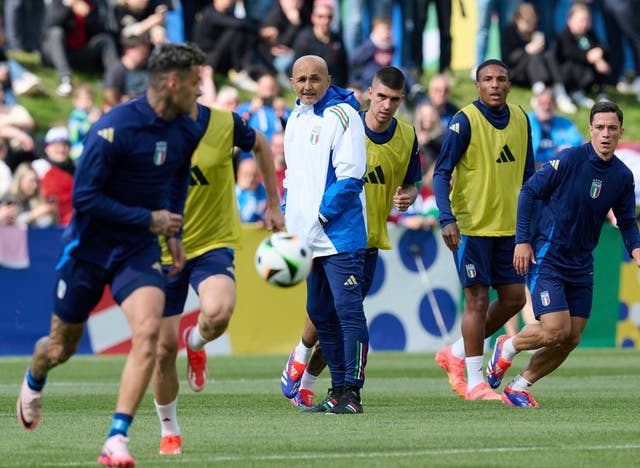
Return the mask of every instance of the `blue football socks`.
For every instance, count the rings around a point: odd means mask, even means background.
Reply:
[[[46,382],[46,377],[42,379],[35,379],[32,375],[30,369],[28,369],[26,375],[27,383],[30,389],[36,391],[41,391],[43,388]]]
[[[126,437],[128,429],[132,422],[133,416],[122,413],[114,413],[111,427],[109,432],[108,437],[111,437],[117,434],[120,434]]]

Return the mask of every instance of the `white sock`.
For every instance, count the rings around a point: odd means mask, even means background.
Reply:
[[[532,91],[535,97],[536,96],[540,94],[544,91],[545,87],[545,83],[540,81],[538,81],[532,84]]]
[[[452,354],[456,357],[463,359],[465,358],[465,351],[464,342],[463,338],[461,338],[454,343],[453,342],[452,349]]]
[[[465,357],[465,361],[467,373],[467,387],[469,391],[479,384],[484,382],[483,367],[483,355],[478,356]]]
[[[306,347],[301,339],[295,349],[294,360],[303,363],[307,363],[311,355],[313,350],[313,346],[309,347],[310,348]]]
[[[502,357],[507,361],[511,361],[513,358],[518,352],[514,347],[513,344],[513,337],[505,341],[503,345],[502,353]]]
[[[307,370],[305,370],[301,379],[300,389],[304,389],[311,390],[313,385],[316,381],[318,377],[316,376],[311,375]]]
[[[553,90],[556,97],[562,95],[567,95],[566,90],[563,84],[561,83],[557,83],[553,85]]]
[[[509,385],[509,386],[512,390],[521,391],[528,391],[531,387],[533,384],[524,378],[520,375],[517,375]]]
[[[161,433],[162,437],[169,435],[179,435],[181,434],[177,419],[177,396],[174,401],[166,405],[160,405],[154,400],[156,411],[161,423]]]
[[[188,343],[190,348],[194,351],[201,351],[208,341],[202,337],[199,330],[199,326],[192,327],[192,329],[188,337]]]

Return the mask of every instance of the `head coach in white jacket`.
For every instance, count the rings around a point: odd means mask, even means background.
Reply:
[[[363,307],[362,289],[364,261],[364,250],[367,244],[365,198],[363,189],[366,166],[365,134],[362,122],[357,112],[359,105],[353,93],[332,85],[326,62],[319,56],[303,56],[294,62],[291,81],[297,97],[296,108],[288,119],[285,132],[285,216],[288,231],[303,238],[312,248],[314,259],[313,268],[307,280],[307,311],[318,332],[318,336],[331,372],[332,386],[326,400],[305,411],[349,414],[362,412],[360,390],[364,383],[364,372],[368,348],[368,332]]]

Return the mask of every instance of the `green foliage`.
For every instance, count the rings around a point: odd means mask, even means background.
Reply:
[[[157,454],[160,432],[151,394],[147,393],[130,431],[130,450],[141,466],[184,466],[193,467],[302,466],[315,467],[338,466],[461,466],[602,467],[634,466],[640,458],[637,416],[640,412],[637,390],[640,380],[640,358],[638,350],[577,349],[557,371],[535,385],[533,392],[541,407],[537,409],[510,408],[498,401],[465,402],[450,391],[445,374],[438,368],[431,354],[374,353],[370,355],[365,389],[362,393],[365,413],[361,415],[300,414],[279,392],[279,375],[287,356],[238,356],[210,358],[210,379],[203,393],[194,394],[182,379],[178,413],[183,436],[183,455],[163,458]],[[108,429],[115,404],[124,357],[100,357],[78,356],[50,373],[46,388],[43,420],[34,432],[25,432],[17,423],[13,411],[22,376],[28,362],[27,358],[0,359],[0,404],[5,409],[0,426],[4,467],[93,466]],[[508,379],[525,366],[531,355],[524,353],[517,356]],[[325,374],[316,384],[316,400],[321,399],[329,383]],[[178,359],[179,376],[184,376],[185,360]]]
[[[41,89],[32,95],[19,97],[19,101],[32,115],[36,123],[35,134],[43,136],[50,127],[58,125],[66,125],[72,109],[71,97],[63,98],[56,95],[56,89],[59,83],[59,79],[54,68],[43,65],[38,54],[23,52],[10,52],[10,57],[19,62],[26,68],[41,79]],[[97,72],[76,72],[74,76],[74,86],[83,83],[90,83],[96,93],[98,105],[102,103],[102,94],[100,76]]]

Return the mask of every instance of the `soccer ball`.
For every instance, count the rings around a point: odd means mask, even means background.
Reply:
[[[255,266],[259,276],[272,285],[283,287],[293,286],[306,278],[311,270],[312,256],[311,250],[299,237],[283,232],[277,232],[263,240],[258,247],[255,256]]]

